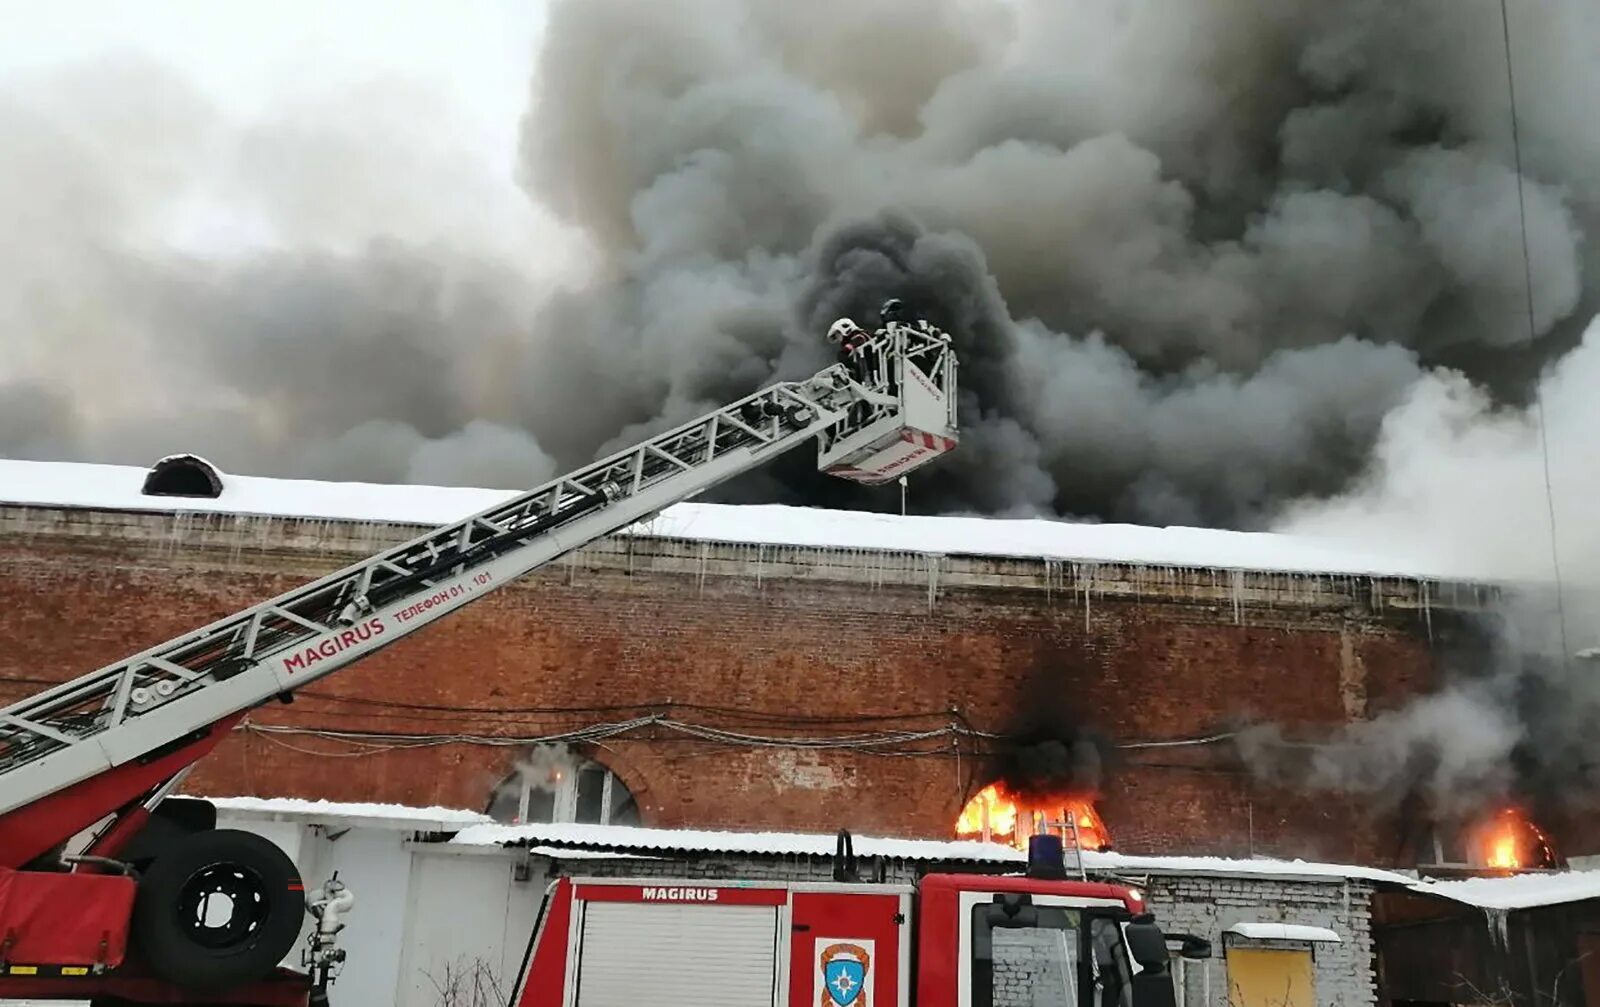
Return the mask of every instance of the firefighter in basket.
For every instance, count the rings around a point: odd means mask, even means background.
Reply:
[[[872,335],[850,318],[840,318],[831,325],[828,331],[828,340],[837,347],[840,361],[845,363],[857,381],[864,383],[868,381],[870,371],[868,366],[867,349]]]

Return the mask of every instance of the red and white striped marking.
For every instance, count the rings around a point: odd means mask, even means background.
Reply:
[[[955,439],[918,430],[906,429],[902,431],[901,437],[905,442],[942,452],[953,450],[958,445]]]

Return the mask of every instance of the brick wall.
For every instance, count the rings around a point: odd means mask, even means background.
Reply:
[[[1430,640],[1470,598],[1431,599],[1412,582],[706,544],[619,536],[589,547],[252,718],[254,725],[399,735],[533,737],[655,713],[683,723],[757,734],[828,736],[878,730],[932,731],[958,724],[1004,732],[1044,697],[1059,699],[1075,719],[1120,743],[1212,735],[1249,716],[1295,725],[1335,724],[1395,705],[1432,681]],[[8,699],[111,661],[289,588],[414,533],[415,529],[322,521],[0,507],[0,688]],[[862,833],[944,837],[964,800],[986,780],[969,742],[939,735],[902,758],[864,750],[721,746],[656,727],[609,739],[593,752],[635,793],[645,825],[830,830],[844,825]],[[1225,745],[1126,751],[1108,773],[1102,811],[1119,849],[1134,852],[1271,853],[1378,863],[1405,858],[1400,830],[1353,804],[1253,783]],[[243,732],[228,741],[189,778],[189,791],[482,808],[517,756],[517,748],[473,741],[352,745],[324,737]]]
[[[1277,878],[1156,875],[1146,880],[1146,899],[1165,932],[1194,934],[1213,942],[1212,959],[1180,963],[1175,978],[1181,981],[1184,1007],[1230,1007],[1232,988],[1228,978],[1227,949],[1237,947],[1311,949],[1315,1003],[1327,1007],[1355,1007],[1377,1003],[1370,915],[1372,886],[1340,877],[1303,881]],[[1249,940],[1226,934],[1227,929],[1240,922],[1268,922],[1315,926],[1333,930],[1341,939],[1340,944]]]
[[[1062,1007],[1079,1002],[1073,993],[1077,985],[1078,949],[1074,943],[1063,943],[1063,936],[1075,943],[1077,937],[1049,929],[1027,930],[994,930],[992,988],[993,1007]]]

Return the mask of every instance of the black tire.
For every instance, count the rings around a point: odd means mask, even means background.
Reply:
[[[305,916],[305,896],[297,868],[275,844],[255,834],[233,830],[209,830],[184,836],[155,858],[139,882],[132,919],[132,934],[139,956],[157,976],[186,989],[213,992],[267,977],[295,944]]]

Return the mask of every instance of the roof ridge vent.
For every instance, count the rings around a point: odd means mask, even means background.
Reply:
[[[153,496],[203,498],[218,499],[223,489],[222,473],[215,465],[194,454],[173,454],[158,460],[148,471],[141,490],[142,495]]]

